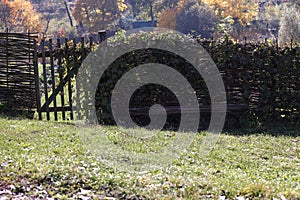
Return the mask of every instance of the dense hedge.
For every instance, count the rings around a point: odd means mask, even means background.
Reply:
[[[253,117],[259,122],[268,122],[277,123],[287,122],[291,124],[296,124],[300,122],[300,47],[286,48],[283,49],[269,43],[254,44],[250,43],[245,44],[237,43],[228,40],[212,41],[207,41],[199,40],[199,43],[205,48],[212,58],[221,72],[227,92],[227,104],[245,104],[249,105],[249,111],[246,113],[241,113],[241,117]],[[193,68],[189,63],[174,55],[152,49],[140,51],[136,51],[122,56],[111,65],[100,79],[96,95],[96,108],[98,112],[98,118],[101,123],[108,124],[114,124],[110,106],[110,98],[114,87],[119,79],[129,70],[139,65],[150,62],[163,64],[171,66],[185,76],[194,87],[200,104],[210,104],[210,98],[205,83],[201,77]],[[155,85],[148,85],[137,91],[131,101],[130,107],[149,106],[155,103],[159,103],[166,106],[179,104],[176,100],[172,100],[173,96],[169,91],[162,87]],[[124,42],[125,39],[121,37],[119,40]],[[137,40],[141,36],[135,36]],[[162,96],[164,100],[159,100]]]
[[[223,73],[223,77],[227,90],[228,103],[245,103],[249,105],[251,113],[256,115],[260,121],[275,122],[286,122],[295,124],[300,122],[300,47],[286,48],[279,48],[274,45],[268,43],[254,44],[242,44],[225,41],[219,42],[215,42],[199,41],[205,49],[209,52],[219,69]]]

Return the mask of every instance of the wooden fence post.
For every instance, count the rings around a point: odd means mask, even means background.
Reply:
[[[53,49],[53,43],[52,39],[49,39],[49,47],[50,59],[51,77],[52,89],[52,93],[54,92],[56,88],[55,71],[54,66]],[[54,113],[54,116],[56,122],[58,119],[57,106],[57,102],[55,97],[53,100],[54,111],[53,109]]]
[[[78,112],[76,113],[78,118],[78,119],[82,119],[82,114],[80,113],[80,109],[82,108],[79,108],[80,104],[80,97],[81,99],[80,91],[81,93],[80,88],[80,86],[78,81],[75,82],[76,86],[76,100],[79,102],[76,102],[76,106],[78,106]],[[80,43],[81,48],[81,52],[79,53],[81,53],[79,62],[82,64],[84,59],[85,59],[86,55],[85,44],[84,37],[82,37]]]
[[[43,67],[44,87],[45,98],[46,114],[47,120],[50,120],[49,103],[48,92],[48,86],[47,71],[46,60],[45,43],[45,39],[42,39],[42,57]]]
[[[89,48],[92,49],[93,43],[93,37],[89,37]]]
[[[37,47],[37,43],[35,39],[34,41],[34,61],[33,59],[34,71],[35,83],[36,99],[37,106],[38,118],[40,120],[42,120],[41,103],[40,88],[40,81],[39,77],[38,62]]]
[[[71,69],[69,65],[68,65],[67,69],[68,83],[68,94],[69,98],[70,114],[70,120],[73,120],[74,119],[73,110],[73,105],[72,94],[73,96],[72,89],[72,81],[70,75],[70,71]],[[73,45],[72,49],[74,54],[71,56],[73,56],[73,60],[77,59],[76,54],[75,56],[76,48],[76,39],[73,39]],[[74,67],[80,67],[78,66],[71,66]],[[78,64],[77,62],[79,61],[76,61],[76,65]]]
[[[59,64],[59,78],[61,84],[63,81],[63,73],[64,69],[62,65],[62,61],[60,53],[61,47],[60,39],[58,39],[58,44],[57,42],[58,48],[57,46],[59,54],[58,56],[59,56],[58,62]],[[64,121],[66,117],[65,114],[65,104],[64,91],[64,87],[62,86],[60,95],[61,99],[62,114],[62,118]],[[67,53],[66,50],[64,51],[65,55]],[[67,43],[67,41],[64,42]]]
[[[98,32],[99,43],[103,42],[106,38],[106,31],[104,30]]]

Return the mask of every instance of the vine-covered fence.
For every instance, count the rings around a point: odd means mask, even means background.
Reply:
[[[253,43],[249,42],[243,43],[236,43],[226,39],[219,41],[198,40],[199,42],[210,55],[216,64],[222,76],[226,90],[227,104],[236,106],[247,105],[248,110],[239,113],[239,116],[249,121],[253,120],[259,123],[263,122],[296,124],[300,124],[300,47],[296,45],[283,48],[271,43]],[[148,49],[147,51],[135,51],[119,59],[114,68],[110,67],[105,74],[105,77],[110,77],[109,82],[100,82],[96,96],[97,101],[96,106],[98,111],[105,111],[103,114],[99,113],[99,120],[105,123],[114,123],[108,102],[114,85],[123,74],[138,63],[156,63],[173,65],[175,69],[185,76],[191,84],[197,86],[196,93],[200,104],[205,105],[210,105],[210,98],[205,83],[201,77],[197,78],[195,75],[195,70],[191,69],[188,63],[178,57],[171,55],[167,55],[166,52]],[[137,101],[132,104],[140,104],[139,107],[148,107],[153,103],[147,101],[153,93],[148,87],[144,87],[144,89],[139,91]],[[156,94],[161,94],[164,96],[173,96],[162,89],[156,88]],[[170,106],[177,103],[170,101]],[[136,40],[140,39],[137,36]],[[163,98],[168,100],[168,97]],[[230,125],[235,127],[235,124]]]
[[[245,103],[249,105],[249,111],[262,121],[267,121],[275,123],[284,121],[293,124],[300,124],[300,46],[295,44],[280,49],[276,44],[266,43],[248,43],[244,44],[231,42],[226,40],[222,42],[209,41],[199,41],[209,53],[222,73],[223,78],[227,92],[228,102]]]

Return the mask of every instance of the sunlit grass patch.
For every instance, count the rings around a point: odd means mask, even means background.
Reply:
[[[239,135],[222,134],[210,152],[206,155],[201,154],[201,145],[205,137],[203,133],[196,135],[189,149],[165,167],[136,173],[118,170],[112,167],[87,147],[85,142],[82,138],[84,132],[78,131],[78,127],[70,123],[45,122],[30,120],[8,120],[3,117],[0,121],[0,186],[1,196],[12,197],[18,195],[25,195],[44,199],[51,196],[60,199],[78,198],[79,196],[90,197],[96,199],[108,197],[122,198],[167,199],[173,198],[192,199],[201,199],[205,198],[216,199],[224,198],[231,199],[238,197],[253,199],[270,199],[275,198],[300,199],[300,136],[279,136],[275,137],[267,133],[263,134]],[[90,141],[90,144],[100,145],[103,139],[107,140],[110,148],[117,146],[124,150],[138,154],[149,153],[156,155],[173,140],[177,132],[149,132],[142,129],[122,129],[115,127],[107,127],[99,126],[96,133],[98,140]],[[89,129],[90,133],[94,129]]]

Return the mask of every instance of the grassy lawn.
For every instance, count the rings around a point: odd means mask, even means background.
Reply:
[[[50,197],[60,199],[113,199],[112,197],[119,199],[230,199],[272,199],[300,199],[300,132],[295,132],[291,135],[284,133],[280,136],[273,136],[269,133],[247,135],[242,133],[238,134],[223,133],[211,152],[203,157],[199,151],[204,135],[199,134],[188,152],[175,161],[170,165],[163,168],[142,173],[136,173],[116,171],[97,159],[95,155],[85,147],[74,124],[28,120],[8,120],[0,117],[0,200],[13,198],[18,199],[24,197],[46,199]],[[149,145],[126,142],[126,131],[111,127],[98,127],[103,137],[108,137],[113,144],[124,145],[127,150],[139,152],[148,151],[159,151],[159,142],[168,143],[174,133],[166,132],[162,133]]]

